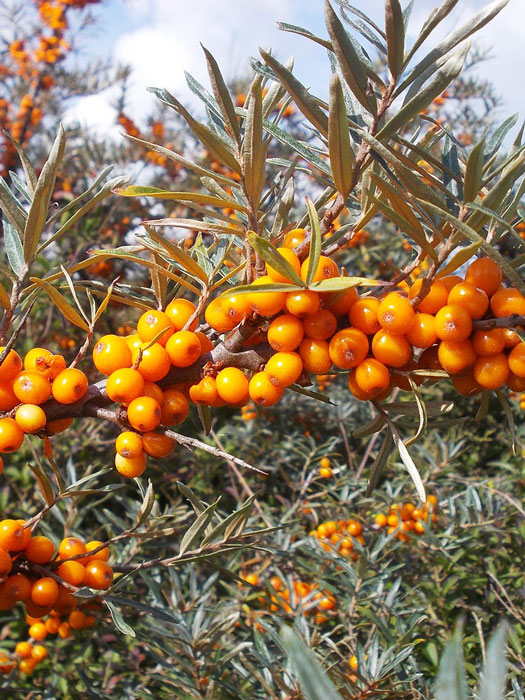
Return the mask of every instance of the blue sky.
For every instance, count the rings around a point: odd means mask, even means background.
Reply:
[[[129,113],[138,120],[150,110],[153,99],[145,90],[148,85],[165,87],[191,106],[195,102],[184,81],[184,69],[207,85],[207,76],[200,41],[215,55],[227,79],[250,72],[245,57],[258,55],[258,47],[272,47],[275,55],[282,60],[293,54],[295,58],[295,72],[316,94],[325,95],[329,69],[325,51],[305,39],[276,30],[276,22],[280,20],[305,27],[322,36],[328,36],[323,25],[323,0],[137,0],[109,0],[98,11],[99,27],[85,47],[89,53],[129,63],[133,69],[129,99]],[[523,66],[524,12],[525,0],[511,0],[499,16],[479,33],[478,41],[482,47],[491,47],[494,58],[482,65],[483,75],[493,81],[505,101],[501,114],[502,118],[517,111],[525,113],[519,66]],[[114,95],[110,92],[81,99],[71,107],[70,116],[106,130],[113,126],[114,114],[109,104]],[[435,42],[487,4],[486,0],[459,0],[458,6],[435,35]],[[442,0],[415,0],[412,18],[413,38],[429,13]],[[381,26],[383,22],[384,0],[354,0],[354,5],[367,13]]]

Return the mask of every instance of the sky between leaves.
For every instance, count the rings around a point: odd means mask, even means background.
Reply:
[[[258,56],[258,47],[272,47],[274,54],[282,61],[294,54],[296,75],[317,95],[326,97],[329,74],[329,65],[324,49],[300,37],[276,29],[277,20],[300,25],[323,37],[328,35],[323,23],[323,0],[182,0],[109,0],[98,12],[99,24],[96,32],[84,45],[85,55],[110,57],[132,66],[133,74],[130,86],[127,114],[138,121],[150,111],[154,98],[146,92],[147,85],[167,88],[186,104],[195,107],[196,100],[185,84],[184,71],[188,71],[208,87],[205,63],[199,41],[215,55],[227,80],[252,73],[246,61],[248,56]],[[499,115],[502,119],[516,112],[525,113],[525,102],[520,78],[523,59],[525,0],[511,0],[506,8],[476,36],[480,46],[491,49],[492,59],[482,64],[481,73],[495,84],[504,101]],[[102,94],[79,99],[72,103],[66,122],[75,119],[116,136],[121,128],[114,125],[115,114],[110,105],[117,93],[110,90]],[[458,6],[431,37],[435,43],[448,32],[462,24],[473,14],[487,4],[490,0],[459,0]],[[411,21],[412,32],[409,41],[414,39],[432,7],[441,4],[441,0],[415,0]],[[353,4],[383,27],[384,0],[354,0]],[[401,0],[404,7],[409,0]]]

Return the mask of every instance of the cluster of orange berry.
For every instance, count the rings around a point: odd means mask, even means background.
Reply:
[[[426,503],[421,507],[417,507],[411,502],[404,503],[401,505],[393,504],[389,510],[388,514],[384,513],[377,514],[374,521],[376,526],[380,528],[387,528],[387,535],[394,534],[400,541],[407,541],[409,537],[408,533],[412,532],[416,535],[422,535],[430,524],[437,522],[437,497],[432,494],[427,496]]]
[[[348,520],[328,520],[319,524],[316,529],[311,530],[309,535],[319,540],[323,548],[327,551],[333,551],[334,549],[342,556],[357,559],[357,554],[354,550],[353,537],[362,545],[366,544],[363,534],[363,527],[361,523],[353,518]]]
[[[25,434],[35,434],[45,430],[46,434],[54,434],[67,428],[71,422],[70,418],[47,422],[47,416],[42,406],[51,396],[61,404],[71,404],[83,397],[88,387],[87,377],[81,370],[74,368],[67,368],[63,355],[55,355],[43,348],[33,348],[25,356],[22,370],[22,359],[15,350],[11,349],[0,367],[0,411],[12,413],[0,418],[0,452],[5,453],[13,452],[21,446]],[[5,349],[1,347],[0,353]]]

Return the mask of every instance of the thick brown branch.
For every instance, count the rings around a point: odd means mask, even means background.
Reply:
[[[473,322],[473,330],[490,330],[496,328],[510,328],[525,327],[525,315],[514,315],[498,318],[475,320]]]

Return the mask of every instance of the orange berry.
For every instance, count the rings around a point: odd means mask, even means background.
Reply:
[[[511,371],[508,378],[507,383],[508,386],[511,391],[516,392],[525,393],[525,377],[520,377],[515,374]],[[521,397],[521,403],[523,403],[523,397]],[[510,367],[510,360],[509,365]],[[523,406],[520,407],[523,408]]]
[[[131,350],[125,339],[116,335],[111,334],[102,336],[95,345],[93,351],[93,362],[98,371],[105,375],[109,375],[119,369],[131,366],[132,362]]]
[[[453,384],[457,392],[463,396],[468,397],[475,395],[483,390],[483,387],[480,386],[474,378],[470,373],[463,376],[457,376],[453,377]]]
[[[448,293],[448,289],[445,283],[441,279],[436,279],[431,285],[426,295],[420,303],[418,307],[419,312],[427,314],[434,314],[447,303]],[[417,279],[409,290],[408,296],[410,300],[414,299],[419,293],[423,284],[424,279]]]
[[[478,356],[483,356],[501,353],[505,348],[505,335],[503,329],[496,328],[491,330],[479,330],[474,332],[472,339],[474,350]]]
[[[117,453],[115,456],[115,466],[118,472],[123,476],[130,478],[135,478],[141,475],[144,471],[146,467],[146,457],[144,453],[136,457],[126,458]]]
[[[171,301],[165,309],[165,313],[168,317],[175,331],[183,330],[191,316],[192,316],[197,309],[194,303],[186,299],[182,298],[178,298]],[[189,330],[193,331],[197,327],[198,321],[196,317],[191,324]]]
[[[21,641],[16,644],[15,649],[15,653],[22,658],[30,658],[33,646],[29,642],[25,641]]]
[[[525,342],[522,342],[513,348],[509,354],[508,359],[509,367],[513,374],[520,378],[525,378]]]
[[[3,585],[5,595],[15,600],[16,601],[25,600],[31,595],[32,585],[28,577],[22,574],[14,574],[7,578]]]
[[[487,294],[481,289],[477,288],[469,282],[463,282],[454,286],[449,293],[448,298],[448,305],[457,305],[463,307],[468,313],[471,318],[476,319],[482,318],[485,314],[489,305],[489,300]]]
[[[51,612],[51,606],[43,606],[37,605],[30,599],[32,598],[27,598],[24,603],[28,624],[31,624],[36,621],[42,621],[42,618],[47,615]],[[28,621],[31,620],[32,622]]]
[[[510,349],[522,342],[520,337],[517,332],[510,328],[504,328],[500,330],[502,330],[505,337],[505,348]]]
[[[68,613],[72,610],[77,606],[77,599],[65,588],[63,586],[59,586],[59,592],[57,600],[53,607],[53,612],[61,614]],[[60,629],[59,632],[60,635]]]
[[[352,306],[349,313],[349,318],[351,325],[367,335],[371,335],[377,332],[381,328],[377,315],[380,303],[378,299],[374,297],[367,297],[362,299],[358,299]]]
[[[385,365],[400,368],[407,364],[411,358],[412,354],[412,349],[408,341],[405,336],[395,334],[385,330],[381,329],[374,336],[372,342],[372,350],[374,357]]]
[[[469,313],[463,307],[456,305],[447,305],[438,311],[435,317],[435,327],[439,340],[453,341],[460,342],[467,339],[471,335],[472,329],[472,319]]]
[[[15,378],[12,385],[13,391],[16,396],[21,402],[39,405],[48,400],[51,394],[51,384],[47,378],[38,372],[22,371]]]
[[[69,537],[63,539],[60,543],[58,551],[59,559],[64,560],[82,554],[86,553],[86,548],[84,543],[80,539],[73,537]]]
[[[191,401],[199,405],[207,405],[209,406],[214,405],[218,397],[216,383],[215,379],[213,377],[207,376],[201,379],[198,383],[190,387],[189,394]]]
[[[7,551],[21,551],[24,547],[24,542],[25,536],[23,526],[16,520],[7,519],[0,521],[0,547]]]
[[[169,339],[166,345],[166,350],[173,365],[177,367],[187,367],[193,364],[199,357],[201,353],[201,344],[197,335],[190,331],[182,330],[174,333]]]
[[[301,374],[303,369],[303,361],[300,355],[295,352],[278,352],[271,357],[266,364],[264,371],[268,374],[271,379],[282,387],[286,387],[297,381]]]
[[[165,346],[168,339],[175,331],[174,327],[168,315],[162,311],[156,310],[150,310],[143,313],[139,319],[137,325],[137,333],[141,341],[147,343],[153,340],[160,333],[164,330],[161,336],[157,337],[156,341]]]
[[[141,347],[142,343],[138,334],[136,333],[131,335],[126,336],[123,338],[128,346],[132,354],[136,350]]]
[[[326,256],[321,255],[318,262],[312,281],[313,282],[321,281],[325,279],[332,278],[338,276],[339,272],[337,265],[334,260]],[[302,280],[305,282],[310,260],[308,256],[301,265],[300,274]]]
[[[363,401],[367,401],[373,398],[367,393],[362,390],[358,385],[355,378],[355,368],[348,373],[347,380],[347,384],[349,389],[353,396],[359,400]]]
[[[354,287],[350,287],[350,288],[336,292],[332,292],[327,294],[324,300],[324,306],[336,315],[344,315],[350,312],[351,309],[358,299],[358,293]]]
[[[32,674],[37,665],[37,661],[31,658],[27,658],[29,659],[24,659],[19,663],[18,667],[20,672],[26,675]]]
[[[44,623],[46,629],[49,634],[56,634],[58,631],[60,624],[59,618],[55,617],[49,617]]]
[[[406,337],[410,344],[419,348],[427,348],[434,344],[437,340],[437,334],[435,330],[435,323],[434,316],[427,313],[416,313],[412,327],[409,332],[407,332]]]
[[[47,631],[44,624],[41,622],[37,622],[30,626],[28,633],[30,637],[36,640],[40,641],[46,638],[47,634]]]
[[[500,267],[491,259],[486,257],[475,260],[469,267],[465,276],[465,281],[471,283],[477,288],[484,290],[489,297],[493,295],[497,290],[502,281],[503,276]]]
[[[171,368],[171,362],[167,351],[160,343],[155,343],[147,348],[142,348],[142,354],[140,363],[136,367],[145,380],[151,382],[157,382],[164,378]],[[132,353],[132,359],[134,366],[138,359],[139,351],[138,349]],[[199,344],[199,355],[200,353],[200,342]]]
[[[515,315],[525,315],[525,297],[518,289],[512,288],[502,288],[495,292],[491,298],[490,305],[495,317],[500,318]]]
[[[447,288],[449,292],[455,285],[463,282],[463,279],[458,275],[450,275],[440,278]]]
[[[46,433],[49,435],[54,435],[60,433],[64,431],[72,425],[74,418],[65,418],[63,419],[58,419],[53,421],[49,421],[46,425]]]
[[[66,368],[65,358],[61,355],[53,355],[49,350],[42,348],[33,348],[25,355],[24,362],[24,367],[26,370],[39,372],[52,381],[61,370]]]
[[[85,576],[85,570],[83,564],[83,560],[64,561],[57,569],[57,573],[63,580],[72,585],[79,586],[84,582]]]
[[[45,427],[47,418],[45,412],[40,406],[33,404],[22,404],[16,411],[15,416],[15,420],[19,427],[26,433],[36,433]]]
[[[15,395],[11,384],[7,384],[5,385],[0,385],[0,411],[9,411],[13,408],[19,403],[19,399]]]
[[[334,334],[329,343],[329,354],[333,364],[342,369],[350,369],[355,367],[365,358],[368,353],[369,347],[368,339],[364,333],[356,328],[346,328]]]
[[[167,426],[171,426],[179,424],[185,421],[189,413],[189,403],[187,398],[182,392],[170,387],[164,391],[164,399],[161,408],[161,424]]]
[[[247,402],[249,395],[249,381],[245,374],[240,369],[233,367],[229,367],[220,371],[216,377],[216,389],[219,396],[228,403],[233,404],[241,404]]]
[[[222,310],[227,317],[236,325],[242,322],[251,312],[251,305],[249,299],[249,294],[237,294],[233,293],[226,296],[219,297]]]
[[[507,356],[503,353],[477,358],[473,368],[473,375],[475,380],[485,389],[498,389],[507,381],[510,371]]]
[[[23,546],[24,550],[25,548],[28,544],[31,538],[31,531],[30,527],[25,527],[25,520],[23,519],[17,519],[18,524],[23,528]]]
[[[148,432],[143,434],[142,438],[143,438],[144,451],[150,456],[156,458],[163,458],[168,456],[173,451],[175,443],[173,439],[159,433],[153,432]]]
[[[65,404],[71,404],[82,398],[86,393],[88,386],[88,381],[86,375],[82,371],[75,368],[66,369],[59,373],[53,381],[52,388],[53,397],[60,403]]]
[[[249,301],[255,312],[262,316],[269,317],[274,315],[280,312],[285,304],[286,296],[286,292],[254,292],[249,292]],[[258,278],[252,283],[252,287],[268,284],[275,284],[271,278],[267,275]]]
[[[85,624],[85,614],[81,611],[74,611],[70,613],[68,618],[68,622],[71,629],[79,630],[83,628]]]
[[[164,393],[160,386],[159,387],[156,383],[145,380],[144,385],[144,390],[142,395],[150,397],[156,400],[162,408],[164,401]]]
[[[293,229],[286,234],[282,242],[282,247],[292,249],[297,247],[304,241],[306,234],[305,229],[297,228]]]
[[[45,659],[48,655],[47,649],[42,645],[34,645],[32,649],[31,656],[35,661],[40,662]]]
[[[83,558],[80,560],[85,566],[92,561],[95,560],[107,561],[109,557],[109,548],[105,547],[94,554],[90,556]],[[100,541],[93,540],[86,543],[86,552],[90,552],[97,549],[104,543]]]
[[[224,310],[221,297],[218,297],[209,302],[205,310],[205,320],[209,325],[212,328],[219,333],[225,333],[235,328],[239,321]],[[250,304],[250,310],[252,305],[249,301],[250,294],[246,294],[247,300]]]
[[[381,514],[376,515],[374,520],[375,524],[379,526],[380,527],[385,527],[387,524],[387,517],[385,514],[379,513]]]
[[[31,599],[36,605],[47,606],[52,606],[55,602],[58,596],[58,585],[56,581],[49,577],[44,577],[37,580],[33,585],[31,592]]]
[[[10,556],[6,550],[0,547],[0,578],[7,576],[10,572],[12,568],[12,560]]]
[[[444,370],[451,374],[457,374],[474,364],[477,358],[471,340],[465,340],[460,342],[450,341],[443,341],[439,344],[438,351],[438,358],[440,363]]]
[[[380,303],[378,308],[377,315],[378,320],[382,328],[396,334],[404,334],[410,330],[414,321],[415,311],[407,298],[396,292],[392,292],[385,297]]]
[[[264,406],[271,406],[278,402],[281,398],[283,393],[283,389],[280,385],[276,385],[271,378],[266,372],[262,371],[253,375],[249,383],[249,394],[252,401],[257,404]]]
[[[301,342],[304,336],[304,330],[303,325],[299,319],[290,314],[283,314],[274,319],[271,323],[268,329],[267,336],[268,342],[273,349],[277,351],[289,352],[295,350]]]
[[[86,567],[86,577],[85,582],[90,588],[99,589],[107,589],[111,584],[113,580],[113,571],[110,565],[106,562],[102,560],[92,560]]]
[[[0,418],[0,452],[5,453],[14,452],[21,446],[24,438],[24,433],[15,420],[11,418]]]
[[[59,625],[58,630],[58,632],[59,636],[63,639],[68,638],[71,634],[71,629],[69,623],[65,622],[63,622]]]
[[[336,317],[332,311],[325,309],[320,309],[318,312],[305,318],[303,322],[304,329],[304,333],[309,337],[320,340],[324,340],[327,339],[333,335],[337,329],[337,321]]]
[[[301,263],[297,255],[289,247],[277,248],[278,253],[285,259],[297,274],[300,274]],[[274,268],[267,264],[266,266],[267,274],[273,282],[280,283],[288,283],[292,281],[289,278],[279,272]]]
[[[198,337],[201,345],[201,355],[208,352],[212,351],[214,347],[213,343],[204,333],[199,331],[195,331],[196,336]]]
[[[321,301],[318,293],[310,290],[306,290],[299,292],[291,292],[286,295],[285,306],[288,312],[294,316],[300,318],[315,314],[319,310]]]
[[[330,369],[332,365],[332,361],[329,350],[329,343],[325,340],[317,340],[310,338],[304,338],[299,347],[299,353],[303,361],[303,365],[305,370],[313,374],[326,374]]]
[[[320,477],[323,478],[330,478],[332,475],[332,469],[329,467],[320,467],[319,472]]]
[[[15,377],[22,369],[22,361],[20,356],[15,350],[11,349],[0,366],[0,383],[7,383]],[[0,346],[0,354],[2,354],[6,346]]]
[[[55,546],[51,540],[44,536],[35,536],[30,539],[24,550],[24,554],[28,561],[41,565],[49,562],[53,557]]]
[[[376,396],[388,388],[390,381],[390,374],[388,368],[381,362],[374,358],[367,358],[358,364],[355,370],[355,379],[356,383],[361,390],[372,398]]]
[[[150,397],[145,396],[141,396],[130,402],[127,411],[127,418],[132,427],[136,430],[143,432],[148,432],[152,431],[160,424],[161,416],[161,410],[160,406],[156,400]]]
[[[138,370],[130,368],[121,368],[112,373],[108,378],[106,385],[106,392],[109,398],[113,401],[126,404],[139,396],[143,395],[144,387],[144,379]]]

